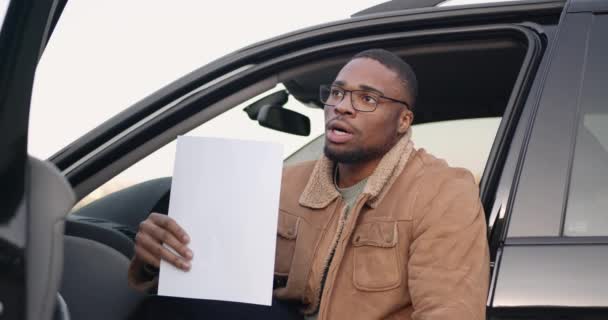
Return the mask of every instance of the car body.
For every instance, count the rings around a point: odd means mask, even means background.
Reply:
[[[281,83],[292,97],[304,105],[318,108],[317,85],[329,81],[349,56],[365,48],[385,47],[408,59],[416,71],[422,86],[414,124],[493,117],[501,117],[480,183],[480,195],[487,215],[492,273],[487,303],[488,319],[604,319],[608,314],[608,278],[603,274],[608,266],[608,215],[602,214],[608,189],[608,137],[606,133],[608,106],[608,1],[592,0],[551,1],[543,0],[442,7],[431,6],[415,8],[396,0],[364,11],[348,19],[293,32],[246,47],[210,63],[159,90],[100,125],[44,162],[58,168],[54,180],[66,178],[71,189],[57,196],[34,196],[38,182],[48,187],[47,180],[34,179],[36,171],[27,156],[23,136],[27,136],[27,113],[34,68],[62,5],[35,4],[30,8],[12,3],[2,32],[8,51],[2,51],[2,65],[13,65],[11,72],[3,72],[4,96],[0,109],[5,124],[0,129],[3,201],[7,206],[2,215],[2,268],[0,298],[9,319],[40,319],[49,315],[30,306],[41,299],[29,292],[36,281],[55,283],[46,287],[47,297],[57,285],[74,319],[125,318],[142,297],[126,287],[126,272],[137,226],[151,211],[166,210],[170,188],[170,177],[146,181],[104,197],[76,210],[66,220],[64,243],[64,268],[57,267],[46,278],[30,265],[42,250],[58,250],[56,230],[52,247],[36,246],[41,240],[31,235],[33,219],[40,207],[51,203],[58,216],[73,190],[76,199],[81,199],[110,179],[168,143],[226,111],[267,92]],[[320,153],[320,138],[291,155],[287,163],[313,158]],[[31,14],[30,27],[15,17],[19,10]],[[11,38],[4,35],[6,27],[17,30]],[[113,310],[101,310],[99,305],[113,304]],[[61,251],[48,257],[49,261],[57,261]],[[62,280],[51,275],[59,269]]]

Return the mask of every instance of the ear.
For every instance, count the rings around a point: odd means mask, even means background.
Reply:
[[[397,129],[399,134],[405,134],[413,122],[414,116],[413,112],[406,108],[404,108],[400,113],[398,119],[398,125]]]

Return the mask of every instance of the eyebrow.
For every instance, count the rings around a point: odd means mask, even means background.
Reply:
[[[364,85],[360,85],[359,87],[364,90],[371,91],[373,91],[383,96],[385,94],[382,91],[377,89],[370,86]]]
[[[366,85],[362,84],[364,85],[359,85],[359,87],[361,90],[372,91],[384,96],[384,93],[380,90],[370,86]],[[333,82],[333,85],[341,86],[345,86],[347,84],[343,81],[338,80]]]

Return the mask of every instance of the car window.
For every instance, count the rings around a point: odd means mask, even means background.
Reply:
[[[465,168],[472,172],[477,183],[479,183],[501,120],[500,116],[499,117],[485,118],[443,121],[421,124],[412,126],[413,140],[416,148],[423,148],[435,156],[447,161],[450,166]],[[317,159],[322,153],[324,142],[324,135],[321,135],[291,155],[285,160],[285,164],[293,164],[304,161]]]
[[[413,126],[413,138],[416,148],[423,148],[438,157],[444,159],[452,166],[465,168],[471,171],[477,183],[479,183],[501,119],[501,117],[444,121],[422,124]],[[270,93],[266,92],[226,112],[191,131],[186,135],[271,141],[283,144],[285,163],[290,164],[316,159],[321,155],[324,142],[323,129],[323,112],[319,109],[311,108],[291,99],[285,107],[306,115],[311,119],[311,136],[301,137],[261,127],[258,123],[249,119],[243,109],[250,103]],[[145,158],[115,177],[81,200],[74,210],[106,195],[138,183],[160,177],[172,176],[176,142],[174,141]],[[240,127],[235,131],[233,127]]]
[[[608,65],[605,60],[608,55],[608,39],[605,35],[605,30],[608,30],[608,14],[596,18],[591,36],[587,64],[581,97],[579,121],[573,160],[567,204],[566,217],[563,231],[565,236],[608,236],[608,92],[605,87],[608,82]]]
[[[451,41],[440,53],[433,51],[420,51],[408,56],[418,68],[417,72],[428,86],[422,86],[416,120],[426,124],[416,125],[414,129],[414,141],[419,148],[425,148],[440,158],[446,159],[450,165],[470,169],[479,181],[500,121],[506,107],[526,51],[519,42],[500,40],[501,46],[495,47],[495,39],[490,39],[486,42]],[[282,84],[249,100],[190,131],[188,135],[272,141],[283,143],[286,157],[321,134],[324,126],[323,113],[320,108],[312,108],[299,102],[304,100],[311,104],[318,104],[318,84],[331,82],[343,62],[329,58],[326,64],[316,64],[310,68],[303,68],[282,80]],[[311,119],[312,129],[311,136],[303,138],[262,127],[243,111],[251,103],[280,90],[291,91],[299,100],[292,98],[286,107],[306,115]],[[106,195],[138,183],[160,177],[167,177],[172,175],[175,144],[171,143],[136,163],[88,195],[76,208]],[[317,141],[315,155],[319,156],[322,144]],[[464,82],[460,75],[463,71],[470,75]],[[466,119],[481,118],[476,120],[444,121],[450,119]],[[474,96],[469,93],[470,88],[476,88]],[[489,66],[493,68],[491,73],[486,72]]]
[[[479,183],[498,129],[501,121],[501,117],[494,117],[492,118],[470,119],[437,122],[418,125],[413,128],[413,140],[417,148],[423,148],[435,156],[446,160],[450,166],[466,168],[472,172],[475,178],[477,183]]]
[[[244,109],[252,103],[273,93],[285,89],[281,84],[271,90],[258,95],[237,106],[230,109],[187,133],[186,135],[195,136],[242,139],[275,142],[283,145],[284,157],[288,156],[321,134],[324,128],[323,113],[321,109],[308,106],[301,103],[291,96],[284,108],[292,110],[307,116],[310,120],[312,133],[308,136],[300,136],[282,132],[263,127],[256,121],[250,119]],[[172,176],[174,157],[176,146],[175,140],[146,157],[104,184],[84,198],[75,206],[75,210],[93,201],[111,193],[141,182],[161,177]]]

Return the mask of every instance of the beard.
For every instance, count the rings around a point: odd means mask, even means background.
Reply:
[[[352,164],[361,163],[381,158],[395,145],[398,139],[387,139],[388,141],[384,144],[378,146],[368,147],[356,147],[350,150],[339,151],[332,148],[326,143],[324,147],[324,153],[327,158],[336,163]]]

